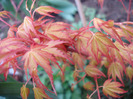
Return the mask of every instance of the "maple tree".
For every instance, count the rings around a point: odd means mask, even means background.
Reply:
[[[45,98],[52,99],[44,92],[47,90],[53,93],[57,94],[54,86],[54,82],[52,72],[53,74],[52,68],[53,66],[58,67],[61,71],[61,76],[63,79],[64,71],[65,67],[61,67],[57,61],[63,61],[64,65],[72,64],[76,67],[73,74],[74,80],[77,82],[71,86],[73,87],[78,83],[84,80],[88,76],[93,78],[96,84],[95,86],[92,82],[85,82],[83,86],[86,90],[90,90],[94,92],[86,97],[90,99],[95,92],[98,91],[98,98],[100,99],[100,95],[99,88],[102,88],[103,93],[105,96],[120,97],[122,97],[117,94],[123,94],[127,92],[120,87],[124,86],[122,77],[126,74],[128,78],[132,81],[133,75],[133,45],[132,41],[133,35],[133,27],[132,29],[133,22],[114,22],[113,20],[105,21],[95,18],[90,22],[93,22],[93,26],[88,25],[87,27],[83,27],[78,30],[71,30],[71,25],[63,22],[55,22],[45,18],[46,16],[53,17],[51,13],[59,14],[61,11],[49,6],[41,6],[35,9],[34,9],[35,0],[33,2],[30,9],[27,8],[31,16],[26,16],[23,22],[18,26],[14,25],[12,26],[4,21],[2,18],[10,18],[9,12],[5,11],[0,11],[0,20],[9,26],[8,35],[6,39],[0,40],[0,63],[2,63],[0,66],[0,74],[4,74],[6,80],[10,68],[13,68],[15,74],[16,69],[20,69],[18,61],[19,56],[24,63],[23,68],[27,77],[27,83],[21,87],[21,95],[23,99],[27,99],[28,95],[30,91],[26,86],[29,80],[32,78],[33,84],[33,88],[35,99],[41,99]],[[44,69],[48,76],[52,86],[53,92],[44,85],[42,83],[39,78],[37,67],[40,66]],[[102,86],[98,86],[98,79],[102,78],[106,78],[106,79]],[[103,67],[107,68],[107,75],[100,69]],[[35,12],[41,15],[38,19],[34,18]],[[99,31],[95,33],[89,29],[91,28],[95,28]],[[121,39],[124,38],[131,43],[126,43]],[[85,60],[91,61],[85,66]],[[101,7],[104,0],[99,0]],[[85,73],[85,76],[80,76],[80,73]],[[29,72],[30,78],[28,78],[28,74],[27,69]],[[97,89],[94,91],[95,87]]]

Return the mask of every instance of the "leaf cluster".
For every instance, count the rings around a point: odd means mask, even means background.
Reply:
[[[83,82],[83,87],[87,90],[93,91],[92,95],[87,95],[87,98],[90,99],[95,92],[97,91],[99,99],[100,99],[100,95],[99,88],[102,88],[102,91],[105,96],[120,97],[122,97],[118,94],[123,94],[127,92],[120,87],[124,87],[123,76],[126,75],[132,82],[133,74],[133,50],[132,52],[133,46],[132,40],[133,36],[133,27],[132,29],[133,22],[123,22],[117,23],[112,20],[104,21],[100,19],[96,18],[92,19],[93,26],[88,25],[87,27],[83,27],[78,30],[71,30],[71,25],[63,22],[55,22],[51,20],[45,18],[46,16],[53,17],[51,14],[52,13],[60,14],[62,11],[56,9],[50,6],[41,6],[35,9],[34,8],[35,0],[34,0],[30,7],[26,6],[27,11],[29,12],[30,16],[25,16],[24,20],[19,26],[13,25],[14,26],[9,25],[8,37],[0,41],[0,74],[4,74],[6,80],[8,75],[10,68],[13,68],[15,74],[16,69],[21,69],[18,59],[20,58],[24,62],[23,69],[27,77],[27,83],[21,87],[21,95],[23,99],[27,99],[29,93],[29,89],[25,87],[32,77],[34,95],[36,99],[41,99],[45,98],[52,99],[47,94],[45,90],[49,91],[56,94],[53,77],[53,73],[52,68],[54,67],[60,69],[60,75],[63,82],[64,78],[64,73],[67,66],[74,66],[74,70],[73,77],[76,83],[72,85],[72,91],[74,88],[74,86],[80,82]],[[38,75],[38,66],[41,66],[45,71],[49,78],[50,83],[52,87],[52,91],[45,86],[41,81]],[[10,16],[5,10],[0,13],[0,19],[5,22],[2,18],[6,18]],[[101,86],[98,85],[98,81],[103,78],[106,79]],[[85,81],[85,78],[89,78],[87,77],[93,78],[94,82],[89,81]],[[42,15],[35,20],[35,13]],[[102,69],[104,66],[107,70],[107,76]],[[94,32],[89,29],[94,28],[98,30],[98,32]],[[122,38],[126,39],[129,43],[123,42]],[[87,67],[84,63],[89,60]],[[58,62],[62,62],[63,63],[62,67]],[[30,78],[27,76],[30,75]]]

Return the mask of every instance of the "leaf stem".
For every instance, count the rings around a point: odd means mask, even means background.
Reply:
[[[1,18],[0,17],[0,21],[1,21],[10,27],[12,26],[9,24]]]
[[[93,96],[92,95],[94,95],[94,94],[97,90],[96,88],[95,92],[94,90],[92,94],[91,92],[91,95],[90,94],[89,99]],[[104,86],[100,86],[97,88],[102,88]]]
[[[81,79],[71,86],[74,86],[84,79],[86,77],[86,73]]]
[[[99,88],[97,80],[97,78],[95,78],[96,86],[97,89],[96,89],[98,93],[98,99],[101,99],[100,95]]]

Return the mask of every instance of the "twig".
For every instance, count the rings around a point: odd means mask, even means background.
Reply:
[[[80,18],[82,22],[83,26],[86,26],[86,19],[84,14],[83,11],[82,5],[80,0],[75,0],[75,4],[76,3],[79,14]]]
[[[127,14],[127,21],[131,20],[130,19],[131,6],[132,0],[129,0],[129,6]]]
[[[98,99],[101,99],[100,95],[99,88],[97,80],[97,78],[95,78],[96,86],[98,94]]]
[[[10,27],[12,26],[9,24],[1,18],[0,17],[0,21],[1,21]]]
[[[18,11],[19,10],[21,5],[22,5],[23,1],[24,0],[21,0],[18,6],[17,7],[17,13]]]

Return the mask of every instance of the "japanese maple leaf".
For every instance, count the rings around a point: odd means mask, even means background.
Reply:
[[[0,11],[0,18],[10,18],[9,14],[11,14],[7,11]]]
[[[45,70],[49,77],[51,82],[51,84],[55,92],[56,93],[53,83],[52,67],[50,65],[49,59],[50,60],[56,63],[57,63],[56,61],[56,57],[61,57],[65,59],[68,59],[69,60],[68,56],[62,52],[62,51],[55,47],[55,46],[63,43],[65,42],[59,41],[57,42],[56,40],[54,45],[54,42],[54,41],[51,41],[46,44],[44,45],[36,45],[30,46],[32,47],[28,50],[30,51],[27,51],[23,57],[23,59],[25,62],[24,66],[26,74],[27,74],[27,69],[28,67],[31,76],[36,79],[37,77],[35,71],[37,70],[37,66],[40,65]],[[53,44],[51,44],[52,42],[53,42]],[[37,82],[39,81],[34,81]]]
[[[24,18],[24,21],[22,25],[23,25],[23,30],[24,28],[25,33],[31,37],[35,37],[34,36],[38,37],[36,30],[33,23],[33,19],[27,16]]]
[[[103,85],[103,90],[102,90],[105,96],[108,96],[109,95],[116,98],[120,97],[120,96],[116,94],[122,94],[128,92],[124,90],[119,87],[124,86],[120,83],[115,81],[111,82],[112,80],[113,79],[109,79],[105,81]]]
[[[87,50],[87,41],[91,39],[92,35],[90,32],[80,32],[82,33],[78,32],[80,33],[75,35],[77,36],[73,37],[77,39],[75,43],[75,46],[76,48],[79,53],[83,53],[84,55],[88,55],[91,54],[87,51],[91,49],[89,47]],[[90,50],[90,52],[91,52],[91,51]]]
[[[59,14],[61,11],[62,13],[62,11],[49,6],[41,6],[37,8],[36,8],[34,12],[36,12],[40,14],[41,15],[49,16],[51,17],[53,16],[49,14],[54,13]]]
[[[123,35],[124,37],[129,38],[131,36],[132,38],[133,36],[133,31],[131,26],[129,26],[121,24],[122,25],[117,25],[120,26],[121,30],[122,28]],[[129,40],[130,40],[131,39],[129,39]]]
[[[1,70],[0,69],[0,74],[4,74],[6,80],[10,67],[11,68],[15,69],[14,70],[14,74],[16,70],[16,68],[20,68],[19,67],[17,64],[17,58],[21,56],[25,53],[26,49],[26,47],[24,43],[21,39],[17,38],[8,37],[10,38],[6,38],[1,41],[0,42],[0,64],[1,62],[0,66]]]
[[[130,63],[132,65],[133,64],[132,59],[132,55],[133,53],[131,49],[130,50],[130,46],[123,46],[118,42],[117,41],[114,43],[115,45],[119,50],[119,52],[123,59]]]
[[[108,21],[104,21],[100,19],[96,18],[94,18],[93,21],[95,28],[99,30],[100,32],[101,30],[102,29],[113,38],[118,41],[122,46],[123,44],[123,43],[119,35],[115,29],[114,25],[114,21],[110,20]],[[101,28],[101,29],[100,30],[100,28]]]
[[[1,56],[0,54],[0,60],[4,59],[9,58],[10,55],[14,56],[14,54],[15,56],[17,52],[25,51],[26,47],[24,44],[24,43],[21,39],[17,38],[6,38],[1,41],[0,42],[0,52]]]
[[[125,68],[124,64],[123,59],[120,53],[120,49],[119,52],[117,49],[111,48],[110,51],[110,55],[113,61],[116,61],[122,65],[123,69],[125,69]]]
[[[122,78],[123,74],[123,68],[120,63],[116,62],[112,62],[109,66],[108,71],[108,76],[109,78],[112,74],[112,78],[116,81],[116,77],[118,77],[123,84]]]
[[[47,23],[43,29],[45,29],[45,32],[44,33],[50,38],[54,40],[61,39],[65,40],[69,40],[70,39],[69,34],[69,30],[68,30],[70,27],[71,26],[67,24],[62,22],[57,22],[53,23],[49,22],[50,23]]]
[[[25,88],[27,87],[24,85],[21,87],[21,93],[22,99],[29,99],[27,98],[30,92],[29,88]]]
[[[35,99],[41,99],[46,98],[47,99],[51,99],[45,92],[44,90],[40,88],[35,87],[33,88]]]
[[[103,72],[102,72],[97,68],[94,66],[87,65],[85,69],[85,73],[86,72],[88,76],[92,77],[96,77],[101,76],[106,77]]]
[[[15,32],[17,31],[17,27],[14,25],[10,27],[8,31],[8,38],[11,37],[15,37]]]
[[[82,86],[87,90],[95,91],[94,90],[94,84],[91,83],[93,82],[87,82]]]
[[[110,39],[106,37],[106,35],[102,33],[98,32],[94,34],[93,35],[89,41],[88,40],[88,45],[94,55],[96,60],[98,60],[98,53],[100,52],[101,53],[109,59],[110,59],[109,53],[107,52],[109,52],[109,48],[113,48],[118,49],[116,47]]]
[[[73,60],[75,64],[76,65],[77,65],[83,70],[84,63],[83,58],[83,56],[77,53],[73,52],[72,55]]]
[[[126,68],[126,74],[128,78],[129,76],[130,81],[132,81],[133,75],[133,68],[129,66],[127,67]]]
[[[23,60],[25,60],[24,69],[25,67],[26,76],[27,74],[27,67],[29,70],[30,74],[34,79],[35,76],[34,71],[37,70],[37,66],[39,65],[42,66],[48,75],[50,79],[53,89],[54,89],[53,81],[52,68],[49,64],[50,64],[47,58],[45,58],[47,54],[47,53],[40,51],[40,47],[38,48],[33,48],[29,51],[23,56]]]

